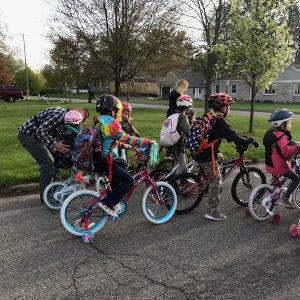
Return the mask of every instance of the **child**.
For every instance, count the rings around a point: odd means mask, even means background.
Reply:
[[[208,104],[210,108],[214,111],[214,115],[216,119],[215,123],[211,130],[208,140],[209,143],[216,141],[213,150],[209,147],[201,153],[193,157],[194,160],[198,162],[199,166],[203,168],[208,177],[209,183],[209,187],[208,202],[205,215],[206,219],[219,221],[227,219],[227,216],[223,214],[219,211],[219,205],[222,183],[222,177],[219,170],[218,159],[219,148],[223,137],[229,142],[233,142],[239,146],[248,145],[253,140],[250,138],[246,138],[237,134],[234,130],[232,130],[226,118],[230,110],[230,105],[234,102],[229,95],[222,93],[216,93],[210,96]]]
[[[131,122],[132,119],[131,116],[132,109],[130,104],[127,102],[121,102],[122,106],[123,106],[122,113],[122,119],[120,123],[122,127],[122,130],[127,134],[138,137],[140,136],[139,132],[133,126]]]
[[[180,139],[172,146],[171,147],[172,153],[174,153],[179,166],[176,170],[176,174],[175,175],[179,174],[185,171],[186,167],[186,163],[185,150],[183,139],[184,137],[188,132],[190,127],[189,122],[187,115],[193,103],[193,101],[191,97],[187,95],[183,95],[178,98],[176,103],[179,114],[177,128],[176,128],[178,132],[180,135]]]
[[[294,114],[286,109],[278,109],[270,115],[268,122],[273,126],[265,134],[263,141],[265,148],[265,157],[266,171],[276,176],[283,176],[291,180],[291,181],[286,192],[282,195],[281,200],[284,205],[291,207],[290,198],[291,195],[298,186],[300,182],[300,177],[291,168],[291,158],[300,150],[300,145],[292,141],[292,137],[290,132],[291,126],[291,118]]]
[[[62,161],[66,164],[65,169],[73,166],[72,171],[73,175],[73,179],[76,181],[80,181],[86,183],[90,183],[82,174],[83,172],[78,170],[74,167],[74,163],[72,157],[72,151],[74,147],[74,141],[80,130],[80,126],[83,120],[83,117],[81,113],[75,110],[70,110],[65,114],[64,121],[65,123],[59,135],[62,140],[68,145],[70,146],[71,152],[64,154],[60,152],[56,152],[55,159],[57,163]]]
[[[100,113],[96,126],[101,130],[103,138],[102,143],[104,154],[107,157],[112,148],[112,184],[111,182],[112,191],[98,203],[98,206],[111,216],[116,217],[119,215],[113,210],[114,206],[123,199],[133,185],[134,181],[130,174],[115,161],[118,157],[117,151],[117,147],[114,147],[116,141],[120,141],[124,143],[134,146],[138,145],[139,146],[152,143],[152,140],[143,138],[133,137],[127,134],[122,130],[121,126],[117,120],[118,113],[120,110],[120,100],[113,95],[105,94],[100,96],[99,100],[97,100],[96,111]]]

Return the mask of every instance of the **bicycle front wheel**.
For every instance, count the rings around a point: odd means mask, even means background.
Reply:
[[[264,173],[261,169],[254,167],[248,167],[248,168],[241,171],[237,174],[232,183],[231,192],[234,201],[241,206],[245,207],[248,206],[248,201],[252,190],[257,186],[266,183],[266,177]]]
[[[174,215],[177,205],[177,198],[176,193],[170,184],[163,182],[156,182],[157,190],[160,196],[162,203],[158,202],[156,190],[152,186],[148,187],[144,194],[142,204],[143,213],[147,220],[155,224],[161,224],[166,222]]]
[[[267,208],[271,213],[274,210],[275,206],[272,200],[272,187],[266,184],[262,184],[264,185],[257,186],[252,192],[250,196],[248,205],[250,214],[257,220],[260,221],[264,221],[268,219],[272,216],[269,212],[268,214]]]
[[[177,200],[178,204],[177,205],[176,214],[184,214],[188,213],[192,211],[199,205],[202,200],[204,193],[204,188],[200,178],[196,175],[192,173],[182,173],[173,177],[169,182],[174,189],[177,195]]]
[[[84,190],[73,193],[65,200],[60,212],[60,217],[62,224],[67,231],[72,234],[76,236],[82,236],[87,233],[95,233],[99,231],[105,224],[108,217],[102,209],[97,206],[97,199],[99,195],[96,191],[88,190]]]

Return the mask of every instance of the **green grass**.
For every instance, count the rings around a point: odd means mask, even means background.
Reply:
[[[21,101],[13,103],[0,102],[0,129],[1,133],[0,138],[0,186],[10,185],[22,183],[38,182],[39,176],[39,171],[36,163],[24,148],[20,144],[17,138],[18,126],[37,112],[48,107],[40,101],[32,100],[28,101]],[[165,110],[142,108],[135,108],[133,114],[135,127],[139,130],[141,136],[159,140],[159,134],[166,112]],[[248,131],[249,117],[232,115],[228,117],[232,127],[243,135],[249,135]],[[265,117],[255,117],[254,124],[255,131],[252,135],[262,146],[262,138],[268,127],[268,124]],[[95,104],[67,104],[59,102],[51,102],[50,106],[58,106],[74,108],[81,106],[87,107],[90,111],[90,118],[86,124],[92,124],[92,119],[93,115],[98,115],[95,111]],[[221,149],[227,159],[236,156],[234,144],[223,141]],[[263,159],[264,155],[264,150],[261,145],[258,149],[250,148],[247,154],[247,158],[255,160]],[[300,140],[300,132],[295,129],[300,127],[300,121],[294,121],[292,132],[294,140]]]

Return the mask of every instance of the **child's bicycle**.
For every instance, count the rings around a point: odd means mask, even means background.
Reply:
[[[108,216],[97,204],[111,189],[108,179],[105,186],[99,193],[89,190],[84,190],[76,192],[69,196],[64,203],[61,209],[60,214],[61,221],[65,229],[70,233],[77,236],[82,236],[84,241],[92,241],[88,239],[93,239],[93,234],[99,231],[107,222]],[[166,222],[174,215],[177,205],[177,197],[175,192],[171,185],[165,182],[156,182],[149,177],[149,168],[145,166],[138,172],[133,175],[134,182],[133,186],[123,200],[116,204],[114,208],[120,217],[127,209],[127,203],[137,186],[143,181],[145,181],[147,188],[143,196],[142,205],[143,213],[147,220],[155,224],[161,224]],[[147,165],[149,160],[149,152],[143,148],[135,149],[140,160]]]
[[[60,209],[62,206],[66,198],[74,192],[86,189],[86,183],[78,181],[73,181],[73,175],[72,175],[63,182],[53,182],[48,185],[44,191],[43,196],[44,203],[51,209]],[[103,177],[95,176],[96,179],[95,184],[96,190],[99,191],[103,185],[103,183],[105,180]],[[88,180],[89,180],[93,177],[90,175],[83,176]]]
[[[292,210],[296,209],[300,210],[300,201],[297,196],[298,188],[293,192],[291,201],[292,205],[282,203],[279,201],[287,189],[287,182],[290,182],[288,178],[277,176],[272,176],[271,183],[269,184],[263,184],[256,187],[252,192],[250,196],[248,206],[250,214],[258,221],[264,221],[272,218],[272,223],[277,224],[280,222],[280,215],[276,212],[277,206],[282,206],[288,209]],[[300,175],[299,164],[296,159],[293,168],[298,175]]]
[[[219,167],[223,181],[231,175],[238,167],[239,171],[236,175],[232,183],[231,192],[233,199],[239,205],[244,207],[248,205],[249,195],[253,187],[266,182],[266,178],[264,172],[258,168],[253,166],[247,166],[244,154],[249,147],[236,146],[236,150],[238,153],[238,158],[223,162]],[[178,206],[176,212],[178,214],[185,214],[191,212],[199,205],[203,198],[204,194],[208,193],[209,184],[207,175],[201,167],[197,175],[193,173],[182,173],[173,177],[169,182],[174,188],[177,194],[178,200]],[[257,142],[252,138],[252,144],[255,148],[259,146]]]

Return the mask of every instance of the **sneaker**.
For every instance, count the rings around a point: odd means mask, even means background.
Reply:
[[[212,211],[214,212],[209,212],[205,213],[205,217],[206,219],[219,221],[226,220],[227,218],[227,216],[223,214],[218,211]]]
[[[81,173],[76,173],[73,177],[74,181],[79,181],[84,183],[89,184],[89,180],[83,176],[82,175]]]
[[[106,205],[101,202],[98,202],[97,205],[108,214],[113,217],[116,218],[118,217],[118,213],[114,211],[114,210],[110,208]]]

